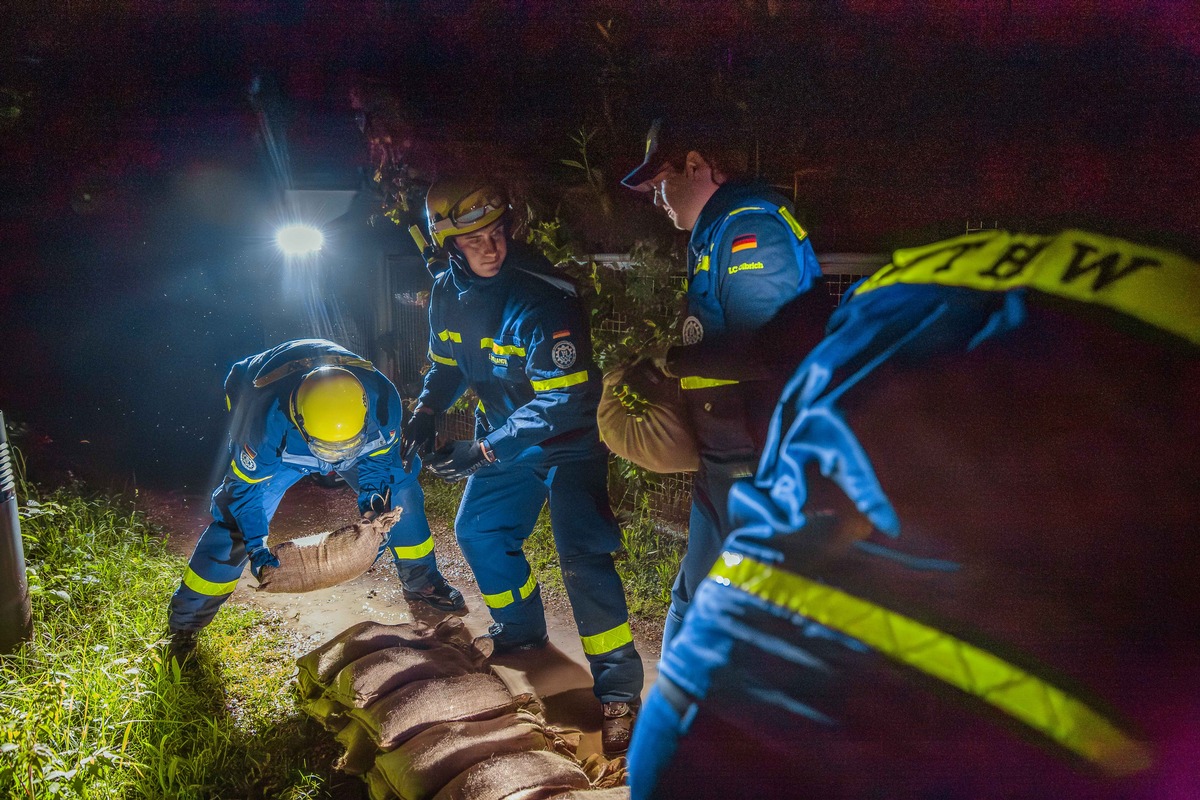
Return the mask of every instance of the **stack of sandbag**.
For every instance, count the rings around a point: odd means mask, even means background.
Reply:
[[[508,798],[528,800],[557,797],[626,797],[623,759],[610,761],[594,755],[582,762],[575,757],[578,736],[546,725],[538,696],[520,671],[486,663],[491,643],[488,639],[471,640],[460,618],[448,617],[436,625],[359,623],[298,660],[297,684],[301,708],[335,734],[344,751],[336,766],[347,773],[363,776],[373,800],[443,798]]]
[[[331,587],[360,576],[370,568],[378,556],[390,530],[402,514],[402,509],[397,507],[370,520],[362,519],[331,532],[324,532],[285,542],[271,549],[279,563],[278,567],[264,566],[256,589],[274,593],[290,593],[307,592]]]

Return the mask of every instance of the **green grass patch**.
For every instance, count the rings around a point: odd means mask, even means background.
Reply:
[[[8,798],[328,798],[335,748],[326,733],[298,711],[287,688],[294,671],[294,656],[283,650],[279,625],[261,615],[228,604],[202,637],[197,663],[184,674],[161,658],[167,604],[186,562],[167,553],[162,537],[139,514],[114,497],[88,495],[77,487],[45,493],[22,481],[18,495],[34,620],[34,638],[15,653],[0,657],[0,796]]]

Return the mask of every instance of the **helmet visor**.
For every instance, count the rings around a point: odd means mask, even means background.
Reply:
[[[475,224],[489,215],[503,210],[503,206],[494,206],[489,203],[466,210],[460,213],[452,213],[446,218],[435,222],[432,227],[434,234],[453,235],[468,226]],[[443,234],[446,230],[450,233]]]
[[[366,438],[365,430],[350,439],[341,441],[329,441],[306,435],[306,441],[309,449],[315,457],[332,464],[335,464],[357,456]]]

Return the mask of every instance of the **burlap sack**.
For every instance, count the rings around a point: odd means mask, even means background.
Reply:
[[[437,647],[447,643],[456,643],[465,647],[470,647],[470,640],[462,621],[456,617],[448,617],[432,627],[419,623],[387,625],[371,621],[365,621],[352,626],[321,646],[297,659],[299,695],[303,698],[313,698],[321,696],[338,672],[348,664],[369,654],[385,648],[401,646],[417,649]]]
[[[521,703],[513,697],[502,681],[494,675],[483,673],[471,673],[464,675],[419,681],[405,685],[391,692],[364,709],[351,709],[348,714],[363,723],[382,750],[392,750],[417,734],[437,724],[446,722],[488,719],[516,711]]]
[[[272,548],[272,553],[280,563],[279,567],[263,567],[257,590],[279,593],[305,592],[331,587],[360,576],[372,566],[388,536],[388,532],[400,517],[403,509],[395,508],[368,522],[360,520],[329,533],[322,533],[286,542]]]
[[[350,775],[362,775],[372,769],[379,751],[369,732],[359,721],[350,720],[334,738],[344,747],[343,753],[335,763],[335,768]]]
[[[602,788],[578,790],[572,790],[564,793],[552,795],[548,800],[627,800],[631,797],[630,788],[624,785],[607,788]]]
[[[436,800],[541,800],[570,791],[590,788],[587,776],[573,761],[549,751],[533,751],[522,753],[499,755],[475,765],[459,775],[434,796]]]
[[[297,703],[300,709],[314,719],[326,729],[335,732],[341,730],[348,722],[347,707],[331,699],[319,696],[314,698],[302,699]]]
[[[379,756],[368,778],[368,784],[382,784],[372,789],[372,796],[386,797],[384,790],[406,800],[427,800],[457,776],[476,764],[496,755],[550,749],[550,743],[539,719],[525,710],[485,720],[442,723],[427,729],[391,752]]]
[[[418,648],[403,645],[378,650],[352,662],[339,671],[325,692],[324,697],[338,702],[347,707],[364,708],[398,687],[417,681],[440,677],[449,677],[484,671],[483,656],[467,647],[439,643],[434,646]]]
[[[699,466],[699,456],[695,437],[687,420],[678,380],[667,377],[647,362],[638,362],[633,365],[614,369],[604,376],[602,393],[597,412],[597,420],[601,439],[615,454],[653,472],[668,473],[695,471]]]

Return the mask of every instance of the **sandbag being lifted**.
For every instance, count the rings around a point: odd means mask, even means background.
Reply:
[[[332,532],[317,534],[286,542],[272,548],[272,552],[280,563],[279,567],[267,566],[263,568],[257,590],[275,593],[307,592],[331,587],[360,576],[370,568],[378,556],[391,528],[400,517],[403,509],[395,508],[370,521],[359,520]]]
[[[604,376],[602,393],[597,412],[598,427],[602,441],[617,455],[653,472],[666,474],[678,472],[696,471],[699,466],[699,454],[694,434],[687,419],[678,379],[669,378],[646,360],[614,369]]]

